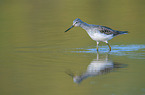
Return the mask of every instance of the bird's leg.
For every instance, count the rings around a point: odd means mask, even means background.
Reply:
[[[98,46],[99,42],[97,42],[97,52],[98,50]]]
[[[106,44],[109,46],[110,52],[111,50],[111,45],[110,47],[109,43]]]
[[[111,47],[107,41],[105,41],[106,43],[109,47],[109,48],[111,52]]]

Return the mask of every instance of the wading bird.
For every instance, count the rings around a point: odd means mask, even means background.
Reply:
[[[129,31],[120,31],[114,30],[108,27],[99,25],[88,24],[84,22],[78,18],[73,21],[73,25],[64,32],[66,32],[72,28],[75,27],[80,27],[84,29],[93,40],[97,42],[97,52],[98,50],[98,46],[99,42],[105,42],[109,47],[109,48],[111,52],[111,47],[108,42],[108,40],[110,40],[114,37],[118,35],[125,34],[129,33],[127,32]]]

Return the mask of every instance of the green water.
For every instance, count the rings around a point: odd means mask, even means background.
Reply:
[[[144,40],[145,33],[145,29],[144,25],[145,19],[145,1],[143,0],[81,0],[11,0],[2,0],[0,4],[0,74],[0,95],[145,95],[145,75],[144,77],[145,69],[145,38]],[[79,18],[86,22],[90,24],[103,25],[110,27],[113,29],[125,31],[129,31],[129,34],[123,35],[118,36],[109,41],[112,48],[112,52],[108,52],[108,47],[103,43],[99,43],[99,53],[95,50],[96,42],[91,39],[83,29],[77,27],[72,29],[66,33],[63,32],[72,25],[72,21],[76,18]],[[100,71],[104,73],[96,73],[92,74],[88,72],[91,66],[96,66],[101,63],[101,66],[105,61],[110,67],[106,68],[106,71],[102,70]],[[85,78],[82,78],[78,84],[75,80],[76,76],[83,76],[86,74]]]

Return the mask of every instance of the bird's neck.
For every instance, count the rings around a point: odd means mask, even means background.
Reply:
[[[89,28],[89,24],[85,23],[86,22],[82,22],[80,26],[81,27],[85,30],[87,31]]]

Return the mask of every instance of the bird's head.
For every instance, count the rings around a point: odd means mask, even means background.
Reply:
[[[73,21],[73,26],[78,27],[81,25],[82,21],[78,18]]]
[[[70,30],[71,28],[75,27],[79,27],[81,25],[82,21],[78,18],[77,18],[73,21],[73,25],[64,32],[66,32]]]

